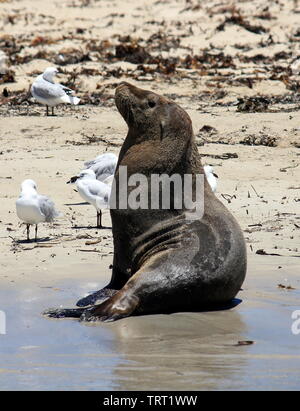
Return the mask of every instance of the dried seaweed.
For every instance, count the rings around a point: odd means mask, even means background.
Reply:
[[[270,147],[275,147],[278,145],[276,137],[272,137],[267,135],[249,135],[239,142],[241,144],[253,146],[258,146],[260,145]]]
[[[239,11],[235,9],[232,9],[232,13],[231,16],[225,18],[225,19],[221,24],[217,26],[216,30],[218,31],[222,31],[224,30],[226,25],[229,24],[234,24],[244,28],[245,29],[250,32],[257,34],[261,34],[265,33],[269,30],[267,29],[261,25],[253,25],[246,21]]]
[[[151,61],[152,58],[150,54],[144,48],[137,44],[118,44],[115,48],[115,57],[118,59],[124,60],[131,63],[138,64],[145,63]]]
[[[89,40],[86,46],[89,51],[97,52],[101,54],[101,55],[107,52],[112,46],[111,42],[108,40],[103,40],[99,42],[97,41],[99,40],[91,39],[93,40]]]
[[[0,71],[0,84],[8,83],[12,83],[15,82],[15,72],[12,70],[8,70],[4,73],[1,73]]]
[[[204,125],[204,127],[203,125],[199,131],[199,133],[205,133],[210,135],[215,134],[219,133],[218,132],[217,129],[213,127],[208,125]]]
[[[200,69],[204,67],[207,68],[214,68],[212,69],[221,68],[234,68],[236,67],[231,56],[226,55],[222,52],[218,53],[213,53],[205,48],[201,55],[193,55],[195,56],[188,55],[183,59],[181,61],[181,66],[187,68]]]
[[[48,45],[57,43],[57,40],[55,40],[51,38],[43,36],[38,36],[31,40],[30,46],[33,47],[43,45]]]
[[[10,91],[6,88],[5,88],[2,93],[3,97],[0,97],[0,104],[7,104],[13,106],[17,106],[21,105],[25,102],[28,104],[32,104],[30,100],[29,100],[31,95],[30,94],[29,90],[25,91],[27,90]]]
[[[81,104],[88,104],[96,106],[104,106],[109,107],[113,106],[114,102],[114,96],[110,94],[104,93],[104,89],[99,92],[85,93],[85,94],[81,96]]]
[[[210,157],[216,159],[220,159],[225,160],[227,159],[238,158],[238,154],[236,153],[225,153],[218,155],[220,154],[213,154],[205,153],[201,153],[201,156],[204,157]]]
[[[77,64],[82,62],[91,61],[91,57],[90,57],[89,53],[86,53],[81,50],[73,48],[69,48],[67,49],[63,49],[58,52],[60,53],[56,53],[53,57],[54,62],[58,65],[62,66],[70,64]]]
[[[239,98],[238,99],[237,111],[240,112],[264,112],[268,110],[268,105],[269,107],[270,102],[268,99],[258,96],[260,97]]]
[[[268,7],[267,9],[256,15],[253,17],[258,18],[264,20],[271,20],[275,19],[268,10]]]
[[[134,27],[123,35],[113,32],[106,38],[91,37],[93,31],[81,24],[66,32],[62,32],[54,36],[50,31],[30,33],[23,33],[11,35],[0,35],[0,47],[8,58],[8,68],[25,64],[37,59],[47,60],[51,64],[66,67],[70,64],[79,66],[74,70],[65,71],[67,78],[63,84],[82,92],[81,88],[84,84],[82,76],[100,76],[105,79],[133,79],[137,81],[149,82],[161,79],[167,82],[181,81],[183,79],[202,82],[198,93],[184,98],[190,101],[200,100],[198,110],[203,110],[206,102],[213,106],[230,106],[235,104],[228,98],[223,102],[224,97],[232,95],[234,87],[246,87],[252,89],[262,81],[274,80],[282,82],[290,93],[279,96],[266,96],[269,102],[247,99],[239,100],[237,110],[243,112],[256,112],[271,111],[268,106],[277,102],[281,104],[295,104],[300,102],[299,94],[300,84],[298,74],[293,72],[291,66],[297,57],[295,53],[295,44],[289,44],[272,55],[268,47],[279,43],[272,24],[276,24],[276,13],[268,6],[259,7],[247,15],[243,5],[219,4],[206,5],[198,0],[188,0],[182,13],[191,10],[207,9],[207,16],[211,19],[212,39],[211,45],[198,49],[183,38],[196,35],[195,19],[191,21],[162,19],[157,16],[144,23],[148,27],[143,35]],[[256,34],[266,34],[257,38],[256,44],[233,44],[240,52],[236,54],[217,47],[212,40],[216,30],[224,30],[226,25],[236,25]],[[54,25],[56,18],[50,15],[27,13],[17,13],[13,11],[2,17],[9,20],[9,24],[14,24],[21,19],[22,23],[38,25],[42,20]],[[91,93],[84,93],[81,104],[104,105],[109,106],[112,102],[112,96],[94,89]],[[300,42],[300,30],[295,26],[285,32],[289,41]],[[104,26],[124,17],[124,13],[116,11],[104,17]],[[90,7],[92,2],[76,0],[67,7]],[[15,80],[14,76],[0,76],[0,84]],[[71,47],[47,47],[58,43],[71,44],[70,40],[75,45]],[[83,64],[86,62],[99,62],[99,68]],[[276,110],[280,111],[299,110],[300,106]],[[117,64],[112,63],[127,61],[137,66]],[[257,51],[252,56],[245,52],[253,50],[253,45]],[[196,28],[205,34],[204,30],[199,23]],[[41,74],[39,70],[33,75]],[[5,99],[4,105],[10,101]]]
[[[146,41],[148,46],[151,51],[157,51],[161,53],[163,51],[169,51],[172,49],[176,49],[181,46],[180,45],[181,41],[180,37],[172,35],[169,34],[161,31],[158,31],[158,32],[151,35]]]

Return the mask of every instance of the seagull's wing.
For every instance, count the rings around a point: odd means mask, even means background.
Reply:
[[[89,180],[87,187],[87,188],[89,192],[92,196],[99,196],[103,197],[106,194],[107,190],[107,185],[97,180]]]
[[[67,95],[70,95],[74,93],[75,92],[71,89],[67,87],[60,84],[56,84],[59,86],[64,90]]]
[[[40,210],[45,217],[45,221],[48,222],[50,222],[54,220],[54,218],[59,216],[60,214],[55,208],[55,206],[52,200],[51,200],[46,196],[39,195],[38,201]]]
[[[109,205],[111,193],[111,187],[105,184],[103,184],[107,186],[106,187],[101,194],[96,197],[96,205],[98,209],[109,208]]]
[[[62,97],[66,94],[62,87],[58,84],[54,84],[44,80],[39,80],[41,81],[36,81],[32,86],[32,93],[36,95],[38,97],[45,99],[57,98]]]
[[[97,180],[102,182],[110,176],[114,175],[115,171],[116,165],[109,165],[111,166],[103,167],[99,168],[95,170],[94,171],[96,175]]]

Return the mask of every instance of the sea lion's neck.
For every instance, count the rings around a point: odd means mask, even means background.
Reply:
[[[149,136],[144,134],[137,139],[134,131],[129,130],[120,152],[118,165],[127,166],[128,170],[128,178],[131,174],[140,173],[149,176],[155,173],[159,174],[162,173],[170,175],[177,173],[181,175],[188,174],[195,174],[199,173],[199,169],[202,169],[201,161],[193,135],[189,140],[177,139],[175,142],[172,136],[165,135],[163,139],[155,138],[150,134]]]

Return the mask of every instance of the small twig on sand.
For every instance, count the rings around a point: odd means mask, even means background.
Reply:
[[[236,196],[235,195],[225,194],[221,194],[222,197],[229,203],[231,203],[232,198],[235,198],[236,200]]]
[[[256,254],[260,255],[269,256],[273,256],[290,257],[294,257],[299,258],[300,256],[300,255],[286,255],[275,253],[268,253],[264,250],[262,249],[260,249],[256,251]]]
[[[93,250],[87,249],[80,249],[77,251],[86,252],[92,252],[101,253],[101,251],[96,249],[91,249]]]
[[[261,198],[262,196],[259,195],[253,185],[251,185],[251,186],[253,190],[257,196],[257,197]]]
[[[86,245],[91,245],[96,244],[102,241],[101,237],[100,239],[86,241],[85,244]]]
[[[36,244],[32,247],[22,247],[22,250],[26,250],[24,251],[31,250],[37,248],[50,248],[54,245],[60,243],[53,243],[49,244],[50,243],[46,244]]]
[[[299,166],[299,163],[296,164],[296,165],[284,167],[285,168],[280,168],[281,173],[282,172],[286,172],[287,169],[295,168]]]

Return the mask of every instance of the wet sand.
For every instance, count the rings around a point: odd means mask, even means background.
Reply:
[[[229,310],[200,313],[177,313],[169,315],[154,315],[124,319],[112,324],[86,324],[73,320],[56,320],[43,318],[40,313],[49,306],[70,305],[90,288],[106,285],[110,273],[106,266],[110,259],[105,259],[100,266],[81,264],[75,267],[74,279],[54,280],[56,267],[49,271],[49,280],[42,285],[38,281],[27,282],[21,286],[11,284],[0,288],[1,307],[7,313],[7,335],[1,335],[1,352],[0,385],[3,390],[207,390],[299,390],[300,377],[299,337],[291,333],[291,313],[299,308],[300,286],[296,261],[288,258],[259,256],[250,260],[248,278],[237,298],[242,300],[237,306]],[[287,275],[298,290],[290,291],[277,288],[277,284],[282,283]],[[238,341],[254,341],[252,345],[238,346]],[[78,274],[87,268],[91,271],[82,279]],[[101,275],[95,275],[101,266],[103,270]]]
[[[130,5],[119,1],[63,1],[58,3],[21,0],[0,2],[0,48],[7,54],[15,82],[4,82],[0,75],[0,253],[0,309],[7,314],[7,335],[0,335],[0,389],[144,390],[221,389],[299,389],[299,336],[291,333],[292,312],[300,308],[299,297],[300,283],[299,250],[300,236],[299,77],[291,68],[298,56],[299,34],[299,2],[269,2],[267,11],[264,0],[237,2],[236,7],[213,0],[203,3],[170,0],[166,2],[132,1]],[[83,162],[107,150],[118,154],[127,131],[126,125],[114,106],[114,87],[122,80],[167,95],[183,107],[191,117],[198,147],[204,164],[212,164],[219,177],[216,196],[232,211],[244,231],[249,259],[249,269],[243,289],[239,294],[240,304],[230,310],[205,313],[181,313],[125,319],[112,324],[84,324],[71,320],[50,320],[40,315],[48,307],[71,306],[82,296],[105,285],[110,277],[113,252],[110,215],[105,211],[103,220],[106,229],[95,229],[96,214],[92,206],[82,204],[81,198],[66,181],[83,168]],[[51,197],[63,216],[52,225],[40,224],[38,243],[24,241],[27,232],[16,216],[15,205],[21,183],[26,177],[36,180],[39,192]],[[27,91],[34,78],[47,67],[57,65],[62,72],[60,81],[72,88],[82,100],[78,107],[61,106],[56,109],[57,116],[45,118],[45,109],[26,96]],[[238,341],[253,340],[253,345],[236,346]],[[267,102],[267,106],[259,107],[260,98]],[[119,54],[124,46],[129,55]],[[279,284],[293,289],[278,288]]]

